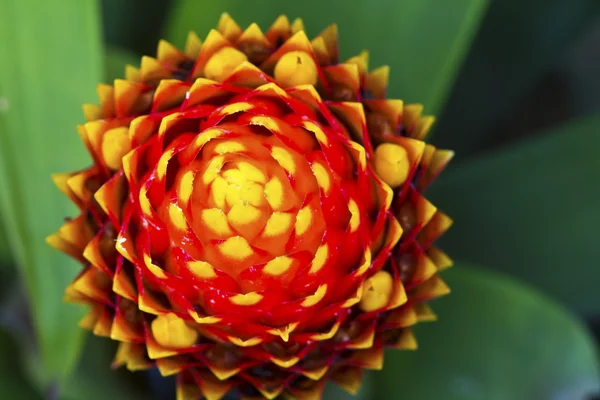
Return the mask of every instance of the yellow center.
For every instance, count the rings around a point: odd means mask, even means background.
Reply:
[[[178,206],[173,206],[167,209],[173,227],[183,232],[191,228],[204,247],[197,262],[189,265],[192,272],[202,280],[215,276],[213,268],[235,276],[252,265],[264,265],[261,270],[270,276],[282,276],[294,266],[288,253],[298,250],[316,252],[324,230],[320,206],[317,200],[303,205],[305,197],[311,193],[318,196],[324,185],[326,191],[329,186],[329,175],[324,165],[315,164],[316,173],[311,173],[310,166],[302,155],[285,145],[275,136],[262,136],[222,137],[222,133],[216,132],[211,139],[205,141],[193,170],[182,170],[177,181]],[[324,261],[318,257],[314,268]],[[191,215],[185,215],[185,209],[190,209]]]

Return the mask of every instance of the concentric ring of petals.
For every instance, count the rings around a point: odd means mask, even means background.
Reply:
[[[114,363],[135,370],[157,366],[163,375],[178,374],[178,399],[219,398],[235,388],[245,397],[273,398],[285,392],[298,398],[318,398],[328,378],[353,393],[359,389],[361,370],[382,368],[384,348],[415,349],[416,343],[409,326],[436,318],[426,302],[449,291],[436,272],[452,265],[450,258],[431,244],[451,225],[451,220],[423,197],[422,193],[453,156],[451,152],[437,149],[423,141],[434,120],[421,114],[423,107],[385,98],[388,73],[387,66],[367,73],[368,56],[365,52],[341,64],[337,59],[337,27],[329,27],[310,42],[299,19],[291,23],[281,16],[264,35],[256,23],[243,30],[225,13],[203,43],[191,32],[183,52],[161,40],[156,58],[143,57],[140,68],[126,67],[125,79],[97,87],[101,105],[83,107],[87,121],[78,130],[93,159],[93,166],[83,171],[55,175],[55,184],[81,208],[81,214],[47,239],[52,245],[83,262],[84,268],[65,292],[67,299],[92,306],[80,325],[121,342]]]

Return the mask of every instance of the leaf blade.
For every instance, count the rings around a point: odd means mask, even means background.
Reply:
[[[1,159],[0,179],[3,213],[6,217],[15,258],[20,266],[30,300],[37,338],[44,365],[44,375],[47,382],[65,377],[76,360],[82,343],[82,332],[76,325],[82,310],[62,303],[62,292],[79,269],[76,264],[47,246],[44,239],[60,225],[61,219],[74,211],[67,201],[52,184],[50,177],[51,172],[80,168],[90,160],[76,134],[75,125],[81,121],[81,102],[94,99],[94,88],[101,76],[101,45],[98,22],[98,4],[95,0],[48,2],[37,0],[26,0],[21,2],[5,2],[0,18],[0,59],[11,61],[0,63],[0,97],[4,98],[7,106],[0,114],[0,147]]]
[[[104,338],[94,336],[90,335],[86,342],[85,349],[76,370],[62,388],[61,398],[65,400],[77,400],[81,399],[92,400],[103,400],[107,399],[118,400],[139,400],[151,398],[150,394],[136,386],[132,372],[123,368],[116,370],[110,367],[117,350],[117,344]]]
[[[125,75],[125,66],[130,65],[138,68],[140,63],[139,57],[131,52],[121,48],[113,46],[108,46],[105,51],[104,60],[105,70],[104,81],[110,84],[116,79],[122,79]]]
[[[25,377],[24,371],[18,364],[19,356],[16,350],[18,347],[10,335],[0,329],[0,354],[3,354],[0,358],[0,392],[4,398],[30,400],[41,400],[42,396],[33,389]],[[17,364],[15,367],[15,361]]]
[[[414,352],[387,352],[383,372],[375,374],[376,399],[400,393],[406,398],[464,400],[488,399],[493,400],[543,398],[584,398],[600,390],[600,371],[593,341],[581,323],[556,304],[520,283],[484,269],[458,265],[443,275],[454,292],[447,297],[433,303],[433,308],[439,316],[438,322],[418,326],[416,335],[420,348]]]
[[[434,186],[430,195],[434,202],[455,219],[455,225],[442,240],[443,247],[456,258],[491,267],[515,276],[553,296],[582,314],[591,315],[600,308],[600,299],[597,295],[597,284],[600,280],[600,270],[591,266],[600,256],[594,236],[600,223],[600,215],[597,211],[597,200],[600,196],[600,185],[595,184],[600,170],[600,162],[595,151],[600,145],[600,114],[557,128],[526,141],[477,158],[449,169]]]
[[[273,0],[266,0],[244,3],[228,0],[217,3],[206,4],[191,0],[180,0],[175,2],[172,14],[167,24],[167,37],[175,43],[183,44],[189,30],[196,29],[201,36],[217,24],[220,13],[226,9],[243,27],[256,21],[265,31],[278,15],[284,13],[291,19],[302,17],[309,34],[315,35],[331,23],[337,23],[340,31],[340,46],[342,59],[348,58],[367,48],[370,52],[371,67],[389,64],[391,68],[390,90],[388,95],[399,97],[406,101],[423,103],[427,112],[437,113],[441,108],[472,38],[478,28],[479,22],[489,2],[485,0],[458,0],[451,2],[441,2],[434,0],[407,0],[400,2],[357,0],[336,0],[325,2],[314,0],[307,0],[300,2],[284,2]],[[353,10],[344,12],[339,10]]]
[[[600,3],[593,1],[566,2],[559,0],[507,0],[493,2],[482,22],[480,30],[457,80],[456,89],[440,120],[435,138],[437,145],[456,149],[458,158],[467,158],[495,143],[518,138],[548,120],[548,108],[565,101],[554,97],[567,97],[571,90],[560,89],[560,79],[546,77],[557,83],[552,88],[550,99],[533,102],[528,100],[536,86],[561,62],[573,56],[567,50],[586,28],[594,24],[600,11]],[[551,112],[556,114],[552,118],[564,118],[556,108]],[[570,110],[579,116],[584,114]],[[534,104],[542,102],[545,106]]]

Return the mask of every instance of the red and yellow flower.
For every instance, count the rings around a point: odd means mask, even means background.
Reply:
[[[178,399],[219,398],[235,388],[245,398],[273,398],[284,392],[298,398],[319,398],[325,381],[330,379],[351,392],[357,391],[363,369],[381,369],[385,348],[416,349],[410,326],[435,317],[426,302],[449,291],[437,272],[452,265],[449,257],[431,244],[451,225],[451,220],[421,195],[453,155],[423,142],[435,118],[422,115],[422,106],[385,98],[389,67],[368,72],[366,52],[339,64],[336,26],[331,26],[310,41],[299,19],[292,23],[280,16],[264,35],[255,23],[243,31],[226,13],[203,43],[191,32],[183,52],[161,40],[156,58],[143,56],[140,69],[126,66],[126,78],[97,88],[101,104],[84,106],[86,121],[78,130],[93,159],[92,168],[54,176],[57,186],[79,206],[81,213],[48,239],[52,245],[81,261],[85,267],[66,290],[68,300],[92,306],[80,325],[121,343],[114,363],[135,370],[156,366],[163,375],[178,374]]]

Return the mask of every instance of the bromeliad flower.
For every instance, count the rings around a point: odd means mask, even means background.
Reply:
[[[156,58],[142,57],[141,68],[126,67],[126,79],[98,87],[101,106],[85,105],[86,122],[78,130],[93,159],[93,166],[79,172],[55,175],[56,185],[80,207],[82,213],[49,238],[49,243],[83,262],[84,268],[67,290],[67,299],[92,306],[81,326],[120,342],[114,365],[136,370],[156,366],[163,375],[178,374],[178,399],[219,398],[235,388],[244,397],[275,397],[284,392],[298,398],[318,398],[328,378],[351,392],[357,391],[363,369],[381,369],[385,348],[416,349],[410,326],[435,317],[426,302],[449,291],[436,272],[450,266],[451,260],[431,243],[450,226],[451,220],[421,195],[453,155],[423,142],[435,118],[421,115],[423,107],[385,98],[388,67],[367,72],[367,52],[338,64],[336,27],[332,25],[310,42],[299,19],[292,24],[282,15],[264,35],[255,23],[243,31],[226,13],[203,43],[191,32],[183,52],[161,40]]]

